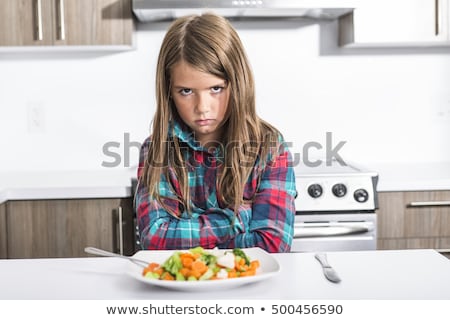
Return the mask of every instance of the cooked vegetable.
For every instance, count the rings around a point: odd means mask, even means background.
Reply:
[[[168,272],[173,275],[175,275],[181,270],[182,266],[183,268],[179,252],[176,252],[170,256],[168,260],[166,260],[162,266],[164,270]]]
[[[231,252],[229,252],[218,258],[217,259],[217,263],[221,266],[231,269],[234,268],[235,264],[235,255]]]
[[[253,260],[252,262],[242,249],[235,249],[228,251],[210,250],[206,250],[200,247],[196,247],[184,252],[176,251],[165,261],[160,265],[157,263],[151,262],[143,271],[143,275],[150,278],[163,280],[190,281],[200,281],[241,277],[255,275],[259,265],[259,260]]]
[[[233,254],[244,259],[246,264],[249,265],[250,265],[250,260],[242,249],[238,248],[234,248],[233,250]]]

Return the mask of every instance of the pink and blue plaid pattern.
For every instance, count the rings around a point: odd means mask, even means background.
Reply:
[[[149,196],[147,187],[142,183],[138,184],[135,202],[142,249],[186,249],[198,246],[205,248],[261,247],[269,252],[289,252],[292,241],[295,210],[294,201],[296,193],[294,171],[292,167],[292,157],[285,143],[281,143],[278,156],[273,159],[273,155],[269,155],[269,160],[263,169],[258,167],[258,160],[245,186],[244,199],[251,199],[251,203],[242,205],[236,215],[232,209],[224,207],[219,200],[216,180],[221,163],[220,148],[211,153],[199,146],[193,138],[192,134],[174,122],[168,138],[176,135],[183,144],[182,150],[188,171],[193,213],[189,215],[175,199],[181,195],[179,183],[173,169],[169,168],[169,177],[162,176],[159,189],[167,207],[174,209],[176,216],[171,215],[156,200]],[[151,139],[147,138],[141,148],[138,178],[142,176],[142,171],[148,151],[151,146]]]

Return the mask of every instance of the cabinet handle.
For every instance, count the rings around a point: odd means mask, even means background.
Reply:
[[[437,36],[439,35],[440,27],[439,10],[439,1],[441,0],[435,0],[435,35]]]
[[[42,5],[41,0],[36,0],[35,3],[35,37],[37,41],[42,41],[43,39],[42,20]]]
[[[426,201],[412,202],[407,205],[409,207],[420,207],[439,206],[450,206],[450,200],[445,200],[443,201]]]
[[[61,40],[65,40],[65,25],[64,4],[64,0],[59,0],[58,3],[58,39]]]
[[[121,206],[119,206],[118,209],[118,232],[119,244],[118,248],[119,250],[119,254],[123,255],[124,252],[123,247],[123,211]]]

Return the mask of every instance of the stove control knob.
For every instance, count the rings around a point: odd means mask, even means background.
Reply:
[[[340,183],[333,185],[332,190],[332,192],[335,196],[340,198],[341,197],[345,196],[347,192],[347,189],[345,185]]]
[[[364,189],[357,189],[354,193],[354,199],[358,202],[362,203],[367,201],[369,197],[369,196],[368,192]]]
[[[321,196],[323,192],[323,191],[322,187],[318,184],[313,184],[308,187],[308,194],[313,198],[317,198]]]

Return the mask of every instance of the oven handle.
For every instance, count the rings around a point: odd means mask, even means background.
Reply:
[[[367,226],[355,225],[344,225],[340,226],[336,225],[324,226],[322,223],[317,226],[312,225],[306,226],[294,226],[294,238],[296,239],[300,238],[321,237],[326,237],[343,236],[350,235],[367,233],[373,230],[373,229]]]

